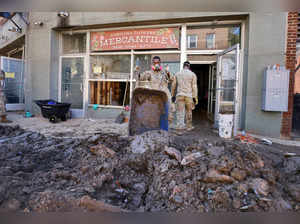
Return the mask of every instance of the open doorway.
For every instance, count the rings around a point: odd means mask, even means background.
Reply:
[[[210,73],[211,65],[209,64],[191,64],[191,70],[195,73],[197,77],[198,97],[198,102],[199,102],[195,109],[193,111],[193,122],[195,125],[199,125],[204,123],[208,124],[212,122],[209,122],[208,112],[209,102],[209,95],[210,87],[209,89],[210,81]]]

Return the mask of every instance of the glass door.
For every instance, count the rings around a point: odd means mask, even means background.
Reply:
[[[233,133],[235,137],[239,126],[239,113],[240,115],[239,106],[239,96],[238,92],[239,86],[239,53],[240,55],[239,43],[218,55],[217,74],[216,104],[215,113],[215,126],[218,127],[219,115],[222,114],[233,114]]]
[[[64,102],[71,103],[71,109],[72,117],[84,117],[83,104],[84,81],[85,73],[85,57],[81,56],[73,56],[67,57],[63,56],[61,59],[61,74],[60,83],[61,81],[60,89],[61,87],[60,94],[60,102]]]
[[[20,59],[5,57],[1,57],[1,69],[5,74],[5,85],[4,90],[6,98],[6,110],[11,111],[24,110],[25,106],[24,97],[24,61]]]
[[[214,119],[215,108],[216,100],[216,92],[217,74],[217,70],[216,63],[215,63],[211,65],[210,64],[209,73],[209,79],[208,96],[208,104],[207,111],[208,119],[211,121],[215,120]]]

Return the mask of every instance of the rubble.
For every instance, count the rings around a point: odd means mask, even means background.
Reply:
[[[293,184],[288,186],[288,191],[292,198],[298,202],[300,202],[300,184]]]
[[[212,169],[208,171],[204,179],[205,182],[210,183],[215,183],[219,182],[224,183],[233,183],[234,181],[235,180],[231,177],[223,174],[221,174],[216,170]]]
[[[196,162],[198,158],[202,157],[203,155],[199,152],[195,152],[197,153],[193,153],[187,156],[185,156],[181,162],[181,166],[182,164],[183,166],[191,164]]]
[[[299,190],[300,182],[299,163],[297,157],[285,158],[283,154],[274,155],[262,147],[275,147],[275,143],[271,146],[242,144],[238,141],[217,140],[213,141],[194,139],[185,141],[183,137],[175,137],[165,132],[155,131],[147,132],[139,136],[126,137],[110,133],[102,133],[84,138],[58,138],[46,136],[32,131],[26,131],[14,126],[6,127],[0,126],[0,210],[6,210],[28,212],[90,211],[131,212],[143,211],[154,212],[210,212],[219,211],[223,212],[258,211],[294,211],[299,210]]]
[[[110,149],[102,144],[98,144],[98,145],[91,147],[90,149],[93,154],[96,155],[104,157],[113,157],[115,155],[115,151],[114,151],[111,149]]]
[[[163,148],[167,145],[169,145],[169,136],[168,132],[159,130],[158,131],[146,132],[140,135],[134,136],[134,140],[131,143],[130,147],[132,152],[135,153],[143,153],[147,151],[148,150],[157,150]]]
[[[268,196],[270,190],[268,182],[266,180],[259,178],[254,178],[256,179],[252,179],[249,184],[249,188],[253,190],[254,192],[254,193],[264,196]]]
[[[97,212],[104,212],[102,211],[109,212],[125,212],[125,210],[123,210],[115,206],[110,205],[100,201],[96,201],[96,200],[89,197],[90,196],[85,196],[80,199],[79,198],[78,206],[87,209],[88,211]]]
[[[179,162],[183,161],[182,160],[182,157],[181,152],[176,149],[171,147],[165,146],[165,150],[164,150],[166,154],[170,156],[170,157],[175,159]]]

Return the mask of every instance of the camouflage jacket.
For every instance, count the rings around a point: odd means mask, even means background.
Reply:
[[[158,72],[151,70],[144,72],[139,75],[139,81],[148,81],[149,83],[149,87],[152,89],[161,90],[165,92],[170,100],[171,96],[170,92],[168,88],[168,84],[173,82],[175,78],[173,74],[169,72],[169,73],[164,72],[166,71],[160,71]]]
[[[175,94],[176,86],[177,88],[177,92],[176,96],[184,96],[193,98],[197,98],[198,96],[197,80],[197,76],[191,71],[187,69],[184,69],[179,72],[175,74],[175,78],[173,83],[172,84],[172,96],[176,95]]]

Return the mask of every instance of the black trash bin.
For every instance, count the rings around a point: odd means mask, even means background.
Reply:
[[[55,123],[56,123],[58,119],[62,119],[60,120],[65,121],[67,120],[67,115],[69,111],[71,104],[69,103],[61,103],[51,99],[47,100],[36,100],[35,102],[41,109],[42,116],[45,118],[48,118],[50,122]]]

